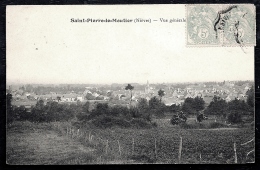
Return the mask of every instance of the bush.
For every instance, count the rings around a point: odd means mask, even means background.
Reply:
[[[188,121],[187,120],[186,114],[185,116],[183,113],[184,112],[179,112],[181,113],[174,114],[171,119],[170,121],[172,123],[170,124],[177,125],[180,123]]]
[[[219,122],[212,122],[210,123],[208,128],[221,128],[226,127],[228,126],[224,124]]]
[[[132,127],[139,128],[151,128],[152,126],[153,125],[149,123],[145,120],[141,118],[137,118],[139,119],[134,119],[130,122]]]
[[[251,129],[254,129],[255,127],[255,122],[253,120],[250,124]]]
[[[141,115],[138,109],[139,108],[134,107],[130,107],[129,111],[130,113],[133,118],[137,118],[141,117]]]
[[[162,110],[158,109],[151,109],[150,111],[152,114],[153,115],[157,118],[160,118],[158,119],[163,118],[165,117],[165,116],[164,112]]]
[[[242,121],[242,114],[240,112],[236,111],[232,111],[232,112],[228,114],[228,121],[231,123],[241,123]]]
[[[157,126],[157,124],[155,123],[152,124],[146,121],[145,119],[141,118],[132,119],[130,122],[122,118],[118,117],[109,116],[105,115],[102,115],[96,118],[96,119],[92,121],[92,123],[95,127],[104,128],[120,127],[121,128],[131,128],[131,127],[139,129],[142,128],[151,128],[155,126]]]
[[[152,122],[152,126],[154,127],[158,127],[158,124],[156,122]]]
[[[114,105],[116,106],[112,106],[110,109],[110,114],[113,116],[119,116],[123,117],[128,115],[129,113],[129,111],[127,107],[120,105]]]
[[[187,129],[203,129],[207,128],[205,124],[196,123],[194,124],[189,124],[185,122],[179,124],[180,128]]]
[[[92,122],[96,127],[103,128],[110,128],[114,126],[118,126],[122,128],[126,128],[131,126],[131,124],[125,120],[121,118],[114,117],[110,116],[102,115],[98,117],[94,120]]]
[[[228,126],[224,124],[219,122],[212,122],[208,124],[196,123],[191,123],[193,124],[183,123],[185,122],[179,124],[181,128],[186,129],[207,129],[222,128],[226,127]]]

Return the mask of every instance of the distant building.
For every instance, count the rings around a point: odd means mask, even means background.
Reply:
[[[77,96],[76,99],[80,101],[83,101],[83,97],[81,96]]]
[[[145,93],[148,94],[150,92],[149,81],[147,79],[147,84],[145,88]]]

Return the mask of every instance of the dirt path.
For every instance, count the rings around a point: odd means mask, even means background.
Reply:
[[[239,128],[215,128],[213,129],[191,129],[194,130],[237,130]]]
[[[94,159],[91,155],[93,149],[87,147],[78,142],[68,138],[65,136],[58,135],[58,133],[53,130],[39,131],[30,132],[21,130],[16,132],[7,133],[6,148],[7,163],[13,165],[23,165],[28,164],[26,165],[37,164],[76,164],[78,163],[83,164]]]

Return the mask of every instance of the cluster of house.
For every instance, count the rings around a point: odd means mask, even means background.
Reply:
[[[182,105],[186,98],[202,97],[207,105],[210,103],[215,95],[220,97],[228,102],[236,98],[240,100],[246,100],[247,96],[246,93],[250,88],[248,84],[244,84],[243,86],[235,86],[234,83],[229,82],[225,82],[224,85],[212,85],[208,87],[204,84],[196,85],[188,85],[184,88],[176,88],[168,87],[164,89],[165,93],[162,100],[165,104],[169,106],[173,104],[178,105]],[[43,95],[37,95],[33,93],[24,92],[21,90],[12,90],[11,92],[13,96],[13,101],[26,100],[32,100],[36,101],[42,99],[46,101],[50,100],[60,102],[73,102],[91,100],[107,101],[111,99],[117,100],[130,101],[131,95],[131,91],[123,89],[115,91],[108,90],[104,91],[98,90],[96,87],[93,92],[93,87],[86,87],[84,92],[77,94],[72,91],[68,93],[64,94],[60,94],[53,92]],[[144,98],[148,101],[154,96],[158,96],[158,89],[149,85],[149,81],[143,90],[132,90],[132,101],[138,102],[139,98]]]
[[[218,86],[220,85],[215,85],[211,87],[206,87],[205,85],[199,86],[188,86],[184,89],[180,89],[178,88],[172,91],[171,96],[169,96],[164,98],[166,105],[170,105],[174,104],[178,105],[183,103],[186,98],[192,98],[199,97],[203,98],[206,104],[209,104],[212,100],[214,96],[219,96],[219,97],[227,102],[231,102],[230,101],[235,99],[242,100],[246,100],[247,98],[247,92],[250,88],[247,83],[246,85],[240,86],[235,87],[234,84],[230,83],[228,85]]]
[[[234,83],[228,81],[223,84],[221,86],[217,84],[216,85],[212,85],[208,87],[204,84],[194,85],[188,85],[183,89],[179,88],[175,88],[169,87],[165,89],[162,89],[165,91],[165,95],[163,96],[162,100],[165,104],[169,106],[174,104],[177,105],[182,105],[184,102],[186,98],[192,98],[199,97],[203,98],[207,106],[210,102],[211,102],[214,96],[218,96],[222,99],[228,102],[235,99],[241,100],[245,100],[246,102],[247,96],[247,92],[250,88],[248,84],[245,84],[241,86],[235,86]],[[145,98],[149,101],[151,97],[159,95],[158,94],[158,90],[160,89],[155,89],[154,87],[150,87],[148,83],[146,87],[145,87],[144,91],[137,91],[133,92],[133,95],[132,100],[137,101],[141,98]],[[125,97],[130,95],[126,92],[122,93],[121,91],[120,95],[123,96],[122,100],[127,99],[129,98]]]

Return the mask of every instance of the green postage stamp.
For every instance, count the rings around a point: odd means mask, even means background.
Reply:
[[[190,5],[186,5],[186,16],[187,20],[186,25],[186,45],[189,46],[252,46],[256,46],[256,27],[255,6],[252,4],[192,4]]]

